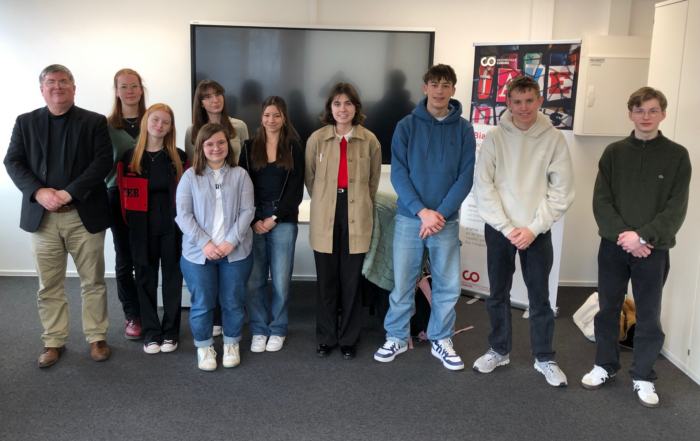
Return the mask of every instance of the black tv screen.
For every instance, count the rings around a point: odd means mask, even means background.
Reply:
[[[287,102],[289,117],[304,143],[312,132],[323,126],[319,119],[328,91],[336,82],[349,82],[356,88],[361,98],[366,119],[363,125],[377,135],[382,147],[383,163],[389,164],[391,160],[391,141],[396,124],[413,110],[423,95],[422,75],[433,63],[434,31],[424,31],[303,28],[209,24],[191,23],[192,97],[198,83],[204,79],[211,79],[220,83],[226,90],[226,102],[229,116],[243,120],[247,124],[250,136],[254,136],[261,123],[261,104],[268,95],[279,95]]]

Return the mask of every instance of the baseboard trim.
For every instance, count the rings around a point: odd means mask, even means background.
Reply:
[[[558,284],[558,286],[563,287],[585,287],[596,288],[597,286],[597,281],[564,281],[560,280]]]
[[[661,351],[661,354],[674,364],[678,368],[689,377],[694,381],[700,385],[700,375],[692,370],[684,363],[682,361],[672,354],[664,347]]]

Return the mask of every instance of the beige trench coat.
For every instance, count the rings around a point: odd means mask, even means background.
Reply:
[[[305,157],[305,184],[311,199],[309,237],[312,250],[323,253],[333,253],[333,232],[337,195],[337,182],[340,158],[340,147],[332,125],[328,125],[313,133],[307,142]],[[348,180],[348,210],[349,248],[351,254],[366,253],[369,249],[373,224],[373,200],[377,192],[381,170],[381,147],[374,134],[361,126],[355,125],[347,150]]]

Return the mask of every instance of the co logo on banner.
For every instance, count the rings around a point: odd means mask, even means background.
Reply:
[[[496,58],[495,56],[491,56],[489,57],[482,57],[480,61],[481,66],[488,67],[495,66],[496,62]]]
[[[480,280],[480,275],[476,272],[464,271],[462,275],[463,279],[471,282],[476,283]]]

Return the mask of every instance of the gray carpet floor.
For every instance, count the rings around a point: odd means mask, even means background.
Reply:
[[[344,361],[337,349],[327,360],[315,357],[315,283],[292,282],[290,328],[285,346],[279,353],[250,353],[250,331],[244,328],[240,366],[208,373],[198,370],[187,311],[183,309],[181,343],[176,353],[148,355],[142,351],[142,344],[123,338],[123,318],[114,279],[108,279],[111,358],[99,364],[92,361],[81,331],[79,281],[71,278],[66,282],[72,320],[68,345],[57,365],[41,371],[35,364],[43,346],[39,337],[42,331],[36,308],[37,278],[0,277],[0,440],[49,439],[94,440],[148,439],[179,440],[227,439],[264,440],[459,440],[548,439],[591,440],[595,439],[636,440],[656,439],[687,440],[700,438],[700,387],[662,356],[655,365],[660,377],[656,384],[662,406],[654,410],[640,406],[627,373],[633,352],[622,350],[623,372],[597,392],[585,390],[579,384],[581,377],[592,368],[595,346],[576,329],[571,317],[591,292],[592,288],[560,288],[555,338],[558,362],[570,380],[568,388],[552,388],[533,367],[527,321],[519,310],[513,310],[514,347],[510,364],[485,375],[470,370],[472,362],[487,350],[488,320],[483,300],[467,306],[468,297],[460,298],[457,308],[457,328],[475,327],[454,337],[454,346],[468,366],[463,372],[449,372],[431,355],[429,343],[421,342],[388,365],[373,361],[373,352],[384,342],[384,330],[365,307],[363,333],[356,360]],[[220,337],[214,344],[220,355],[222,343]]]

